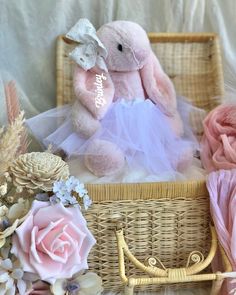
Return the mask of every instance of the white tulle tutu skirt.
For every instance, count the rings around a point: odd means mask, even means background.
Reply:
[[[144,101],[138,99],[131,101],[121,99],[113,103],[106,115],[101,121],[101,127],[90,139],[85,139],[79,136],[74,130],[71,118],[71,105],[67,105],[53,109],[27,120],[27,124],[36,138],[46,148],[49,144],[53,146],[54,151],[63,150],[67,156],[68,160],[73,168],[73,174],[84,174],[83,158],[87,153],[87,147],[94,139],[102,139],[116,144],[124,154],[126,161],[126,170],[123,172],[124,178],[119,178],[118,182],[125,182],[127,178],[127,171],[142,171],[141,175],[148,175],[147,181],[171,180],[180,174],[177,170],[178,163],[191,151],[195,152],[198,148],[198,144],[191,130],[188,119],[192,106],[181,99],[178,101],[178,108],[183,120],[185,129],[184,136],[180,138],[176,137],[170,125],[166,116],[148,99]],[[107,178],[103,181],[115,181],[113,176]]]

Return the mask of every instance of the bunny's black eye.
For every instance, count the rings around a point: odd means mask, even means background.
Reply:
[[[123,50],[123,48],[121,44],[118,44],[117,49],[122,52]]]

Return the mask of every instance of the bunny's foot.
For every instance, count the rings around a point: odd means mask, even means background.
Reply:
[[[111,175],[119,171],[123,168],[125,163],[125,159],[123,153],[118,146],[108,141],[104,140],[97,139],[92,141],[88,147],[86,151],[85,160],[85,164],[88,169],[94,174],[99,177]]]

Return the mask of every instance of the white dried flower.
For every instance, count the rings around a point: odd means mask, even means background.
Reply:
[[[15,198],[12,196],[7,196],[6,199],[7,202],[11,204],[13,204],[15,202]]]
[[[18,293],[18,294],[22,295],[26,294],[27,289],[27,285],[23,278],[24,273],[22,269],[21,269],[18,261],[13,261],[9,258],[5,259],[1,259],[0,257],[0,294],[14,294]]]
[[[11,179],[9,172],[5,172],[3,175],[7,182],[11,182],[12,181],[12,177]]]
[[[0,207],[0,221],[1,221],[3,217],[7,216],[9,210],[8,209],[5,205],[4,205]]]
[[[79,274],[75,275],[71,280],[63,279],[58,280],[51,286],[51,290],[53,294],[62,295],[66,294],[91,295],[98,295],[102,294],[103,290],[102,284],[102,280],[96,273],[90,272],[88,272],[84,274]]]
[[[3,174],[6,179],[10,176],[8,172],[6,172]]]
[[[36,190],[51,191],[53,186],[54,182],[59,180],[69,178],[69,168],[67,163],[63,161],[60,157],[46,152],[33,152],[21,155],[14,161],[10,168],[10,172],[13,178],[13,184],[18,188],[24,188],[28,190]]]
[[[86,210],[89,208],[92,203],[92,201],[88,195],[88,191],[85,188],[84,184],[80,182],[81,181],[73,176],[71,176],[65,181],[56,181],[53,186],[53,191],[54,195],[50,197],[50,202],[53,204],[58,202],[62,202],[63,205],[78,205],[76,204],[82,205],[85,209]]]
[[[22,193],[23,189],[23,187],[19,186],[16,187],[16,192],[18,193]]]
[[[29,201],[24,199],[20,198],[16,204],[14,204],[9,208],[8,208],[4,205],[0,207],[0,248],[5,245],[7,237],[11,236],[14,232],[17,227],[23,222],[29,210],[30,206]]]
[[[30,204],[29,200],[26,200],[22,198],[19,198],[17,202],[18,203],[13,204],[9,209],[7,216],[10,221],[13,222],[17,219],[22,219],[28,213],[30,208]]]
[[[4,184],[0,185],[0,196],[5,196],[6,195],[8,190],[8,186],[6,182]]]
[[[12,235],[16,229],[19,224],[19,220],[17,219],[12,225],[7,227],[7,228],[2,231],[0,231],[0,248],[3,247],[6,242],[6,238]]]

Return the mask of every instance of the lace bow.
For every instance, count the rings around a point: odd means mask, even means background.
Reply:
[[[92,24],[90,23],[88,19],[80,19],[70,30],[66,35],[67,38],[80,43],[75,49],[69,53],[69,56],[80,66],[86,71],[90,69],[96,65],[101,69],[107,72],[107,68],[104,60],[107,56],[107,51],[105,47],[96,35],[96,31]]]

